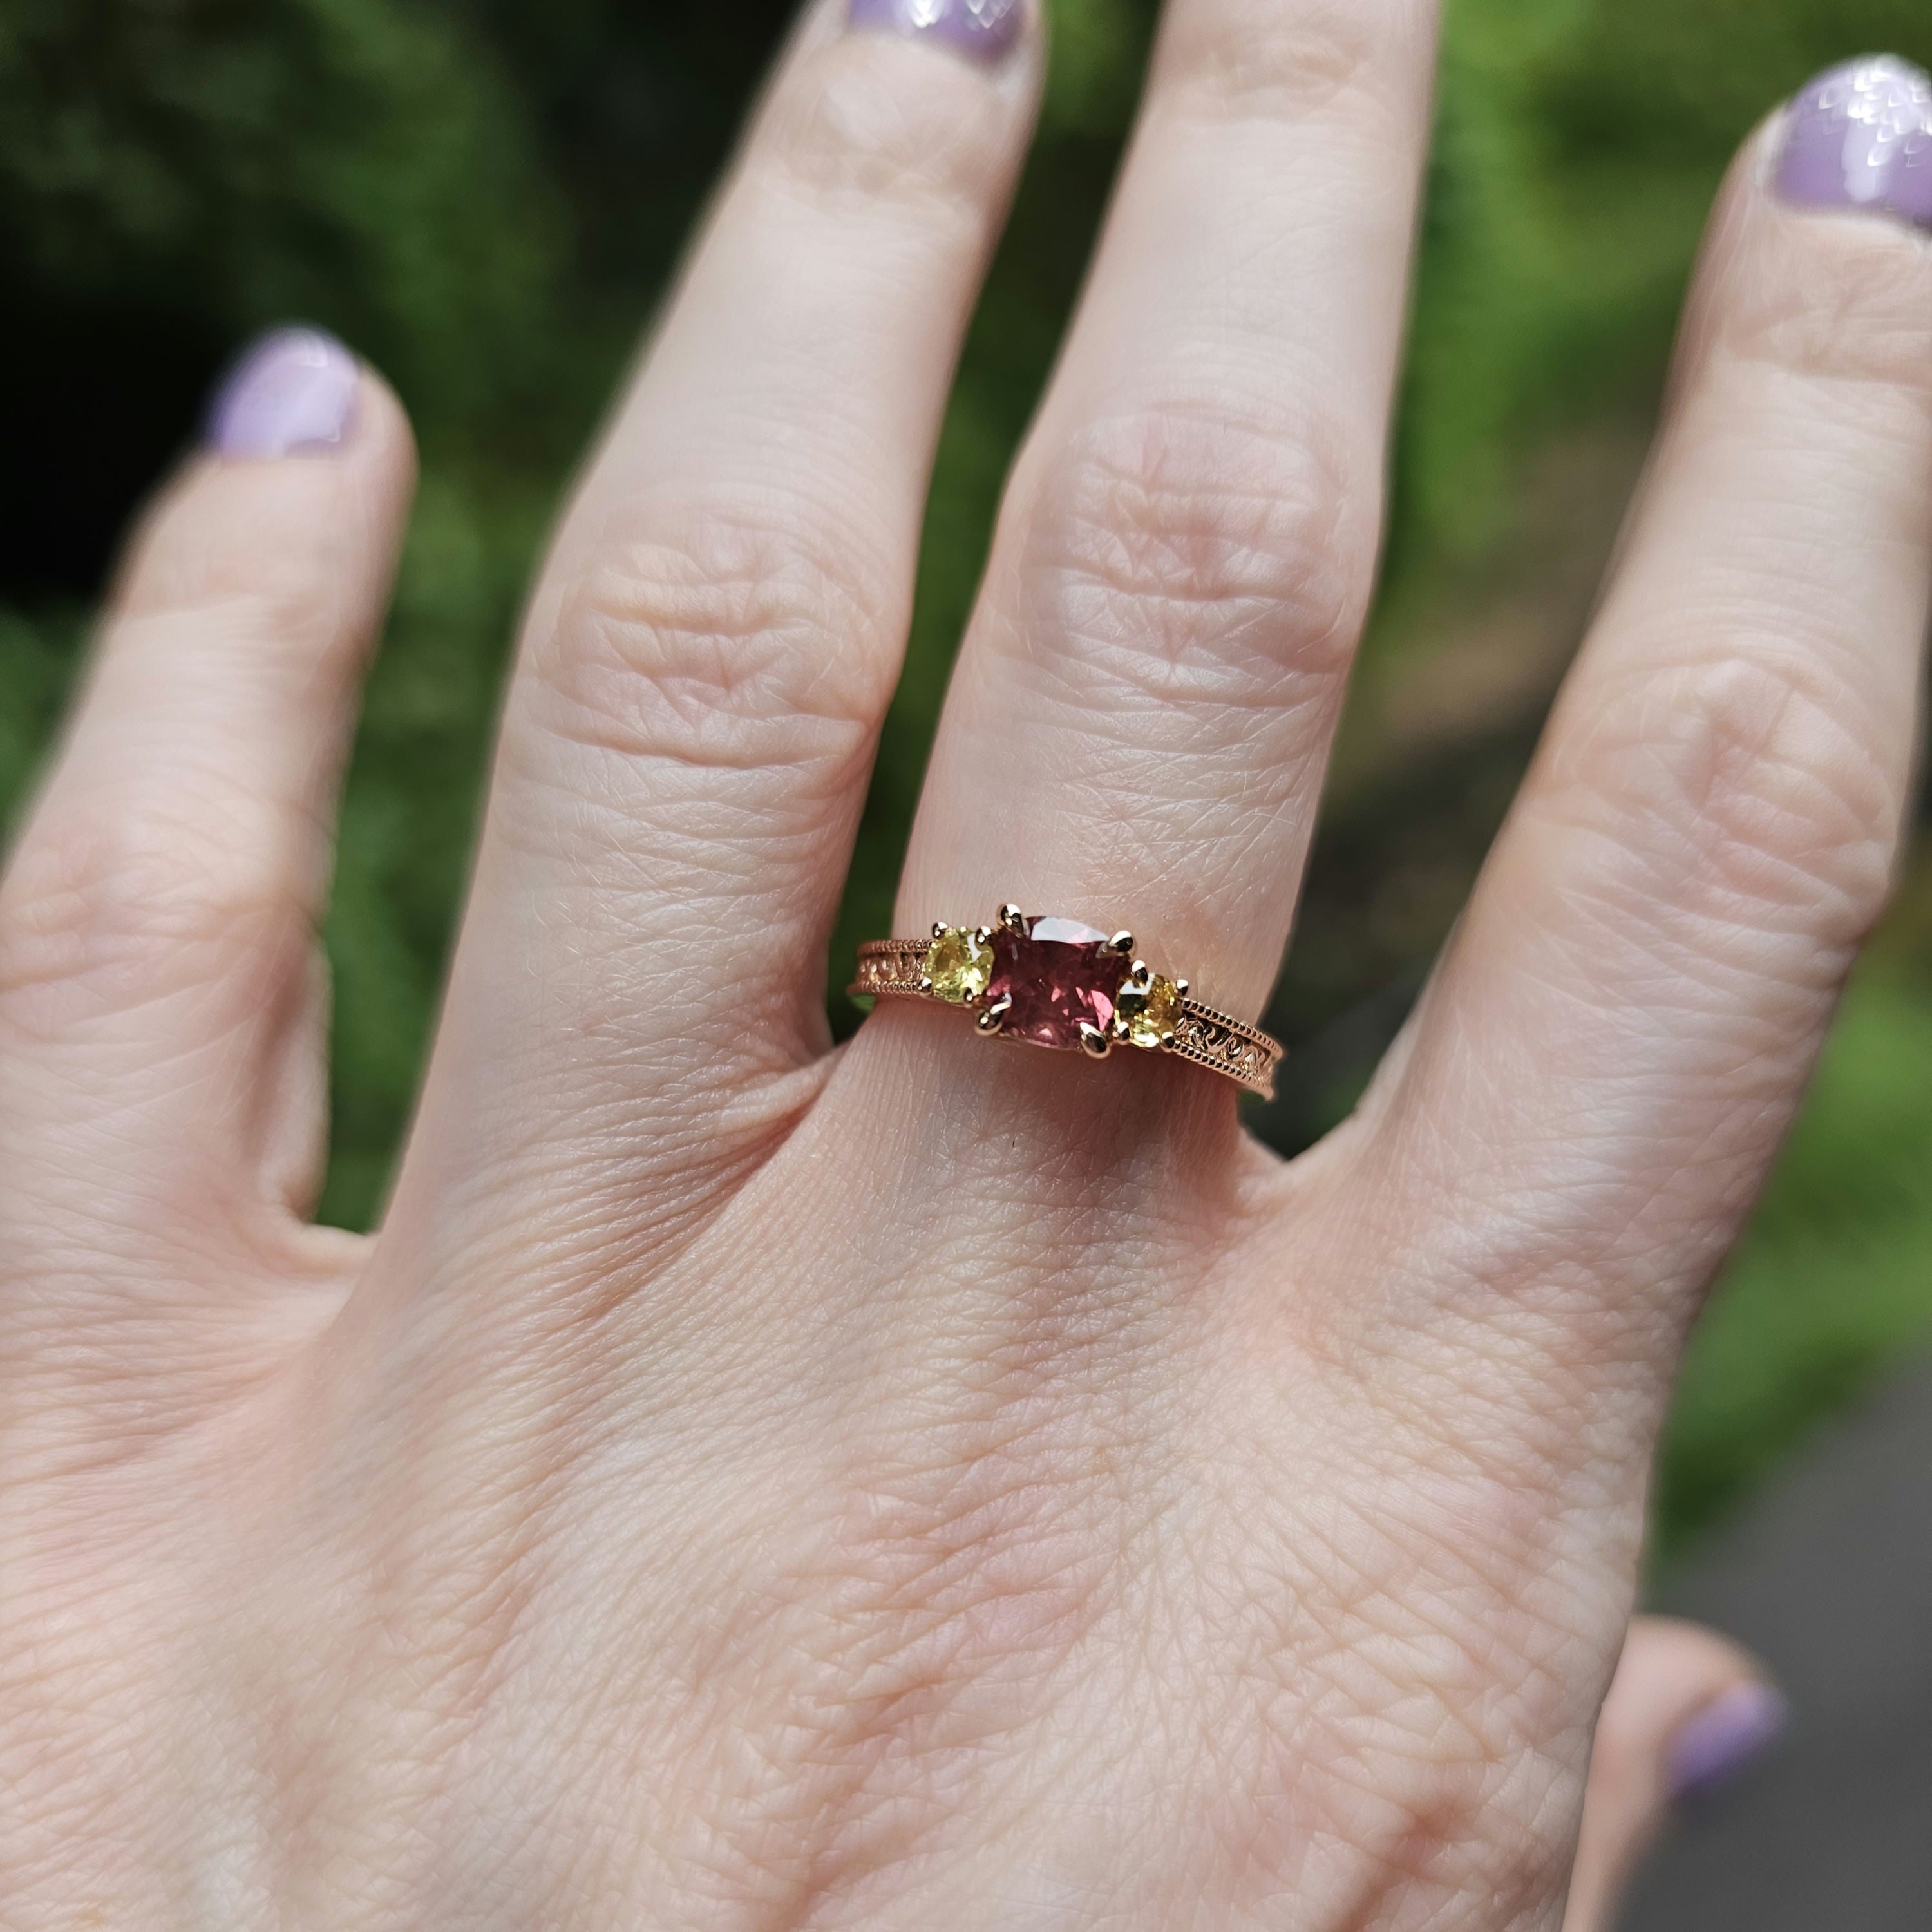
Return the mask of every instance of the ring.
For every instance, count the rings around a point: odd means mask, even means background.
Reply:
[[[877,940],[860,945],[850,996],[923,998],[974,1011],[980,1033],[1104,1058],[1117,1044],[1170,1053],[1231,1078],[1254,1094],[1272,1098],[1274,1072],[1285,1049],[1270,1036],[1190,997],[1186,979],[1164,976],[1136,956],[1131,932],[1105,933],[1077,921],[1054,916],[1028,916],[1010,903],[1001,907],[995,924],[968,928],[936,922],[928,938]]]

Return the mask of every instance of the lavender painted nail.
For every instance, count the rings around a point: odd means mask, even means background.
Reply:
[[[217,454],[232,458],[268,458],[328,450],[340,444],[349,431],[360,378],[354,356],[333,337],[314,328],[290,328],[270,332],[250,346],[225,375],[209,406],[205,441]]]
[[[1932,230],[1932,80],[1918,68],[1892,56],[1863,57],[1828,70],[1806,86],[1792,104],[1774,177],[1777,190],[1786,200],[1806,206],[1880,212]]]
[[[1788,1713],[1785,1699],[1774,1688],[1760,1682],[1735,1685],[1691,1715],[1672,1737],[1666,1754],[1666,1774],[1672,1798],[1678,1802],[1696,1802],[1717,1791],[1767,1749],[1784,1730]]]
[[[1000,62],[1018,42],[1024,25],[1025,0],[849,0],[848,22],[854,28],[890,32],[926,39],[988,66]]]

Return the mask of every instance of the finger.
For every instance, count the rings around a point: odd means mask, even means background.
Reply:
[[[148,514],[122,574],[77,713],[0,890],[0,1048],[8,1096],[0,1172],[50,1218],[82,1202],[90,1219],[112,1224],[122,1205],[158,1238],[168,1226],[258,1232],[262,1216],[312,1185],[321,1148],[320,1040],[313,932],[328,869],[332,805],[349,736],[360,669],[385,604],[413,472],[409,430],[392,394],[332,339],[307,330],[266,337],[232,373],[210,418],[208,440]]]
[[[1772,1742],[1784,1725],[1784,1702],[1747,1652],[1702,1627],[1664,1617],[1639,1617],[1633,1621],[1597,1726],[1564,1932],[1611,1932],[1622,1893],[1674,1803],[1694,1801],[1733,1777]]]
[[[1276,970],[1308,840],[1321,772],[1370,590],[1382,511],[1384,446],[1429,109],[1435,18],[1424,0],[1176,0],[1157,52],[1144,114],[1063,367],[1008,490],[983,595],[950,694],[900,894],[899,928],[986,919],[1004,900],[1133,932],[1151,960],[1190,974],[1202,998],[1241,1016],[1258,1011]]]
[[[1932,245],[1903,220],[1793,204],[1774,170],[1780,134],[1807,139],[1815,109],[1802,108],[1750,146],[1725,192],[1690,308],[1670,416],[1603,608],[1468,913],[1410,1031],[1364,1112],[1354,1157],[1375,1171],[1378,1244],[1426,1243],[1447,1262],[1430,1276],[1483,1348],[1497,1320],[1534,1321],[1564,1364],[1621,1377],[1641,1398],[1622,1411],[1634,1430],[1632,1482],[1694,1298],[1730,1244],[1792,1114],[1848,967],[1886,895],[1910,782],[1932,544]]]
[[[925,483],[960,340],[1030,124],[1038,46],[1019,10],[997,32],[1000,8],[919,9],[907,32],[867,4],[853,27],[828,3],[812,16],[778,76],[670,311],[571,508],[534,602],[510,701],[477,879],[422,1121],[425,1140],[446,1132],[472,1150],[470,1171],[493,1167],[508,1117],[518,1145],[596,1140],[633,1187],[655,1161],[688,1162],[701,1144],[727,1168],[743,1153],[718,1122],[758,1113],[742,1096],[823,1053],[824,951],[879,726],[904,645]]]

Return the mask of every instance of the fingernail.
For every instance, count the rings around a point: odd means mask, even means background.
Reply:
[[[356,359],[335,338],[315,328],[287,327],[260,338],[233,364],[220,382],[209,406],[204,440],[217,454],[232,458],[268,458],[331,449],[342,442],[350,428],[360,377]]]
[[[1671,1738],[1666,1755],[1666,1780],[1673,1802],[1694,1804],[1721,1789],[1768,1748],[1783,1731],[1788,1716],[1786,1700],[1773,1687],[1754,1681],[1736,1685],[1691,1714]]]
[[[1791,104],[1774,178],[1777,190],[1786,200],[1805,206],[1880,212],[1932,230],[1932,80],[1918,68],[1892,56],[1864,57],[1827,70],[1807,86]]]
[[[1018,41],[1024,24],[1025,0],[848,0],[848,24],[856,28],[885,31],[929,40],[989,67],[1001,61]]]

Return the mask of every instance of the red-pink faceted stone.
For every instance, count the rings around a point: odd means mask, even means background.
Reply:
[[[994,966],[986,998],[989,1004],[1009,996],[1012,1004],[1000,1022],[1005,1033],[1055,1049],[1079,1048],[1082,1022],[1105,1031],[1112,1020],[1114,998],[1125,972],[1120,956],[1108,948],[1106,935],[1077,921],[1052,916],[1030,920],[1024,937],[1000,927],[993,934]]]

